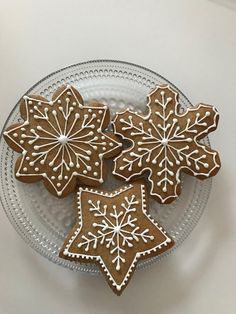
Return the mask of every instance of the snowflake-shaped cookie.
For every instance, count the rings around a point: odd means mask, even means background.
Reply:
[[[220,160],[217,152],[199,142],[204,136],[216,129],[219,116],[216,109],[210,105],[200,104],[192,108],[188,109],[182,114],[179,113],[178,93],[173,90],[170,86],[157,86],[148,96],[148,113],[145,117],[129,110],[117,114],[113,123],[115,134],[121,135],[123,139],[129,140],[132,144],[129,148],[125,150],[116,158],[113,173],[127,181],[147,171],[149,174],[148,179],[151,184],[150,194],[155,197],[162,203],[169,203],[176,199],[180,193],[180,175],[181,171],[185,172],[200,179],[208,178],[216,174],[220,167]]]
[[[61,258],[87,263],[96,263],[100,268],[109,284],[115,293],[119,295],[127,285],[135,269],[138,260],[152,257],[160,254],[174,245],[173,241],[167,234],[165,230],[161,227],[149,216],[146,189],[143,181],[138,181],[113,192],[108,192],[96,191],[88,188],[84,189],[80,188],[78,192],[78,220],[76,224],[69,234],[61,250],[60,255]]]
[[[101,184],[104,179],[104,170],[103,159],[115,156],[120,150],[121,144],[111,132],[103,133],[109,122],[109,108],[100,104],[92,104],[87,106],[83,105],[83,99],[77,90],[71,86],[62,86],[52,95],[52,101],[48,101],[44,98],[40,96],[24,96],[20,106],[20,112],[24,122],[20,124],[10,126],[4,133],[5,139],[11,148],[23,155],[16,160],[15,170],[16,178],[24,182],[33,182],[43,179],[46,188],[53,194],[59,197],[63,197],[74,190],[78,178],[80,183],[95,186]]]

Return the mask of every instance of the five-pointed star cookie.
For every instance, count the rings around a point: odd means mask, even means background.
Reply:
[[[69,234],[60,252],[60,257],[66,259],[86,263],[94,263],[99,266],[107,281],[110,286],[116,294],[120,295],[128,283],[135,269],[136,265],[139,260],[149,258],[160,254],[173,246],[174,242],[167,234],[165,230],[156,223],[150,216],[148,210],[148,205],[147,194],[144,181],[139,180],[129,185],[123,186],[118,190],[112,192],[96,191],[92,189],[79,189],[77,194],[78,198],[78,220],[76,224]]]
[[[178,93],[168,86],[157,86],[148,96],[148,114],[143,116],[129,110],[117,114],[113,123],[115,134],[122,136],[122,138],[131,142],[131,146],[122,152],[115,160],[113,175],[114,174],[127,181],[146,172],[149,174],[148,180],[151,184],[150,194],[155,197],[161,203],[169,203],[176,199],[180,193],[180,175],[181,171],[185,172],[200,179],[208,178],[216,174],[220,167],[220,160],[217,152],[199,142],[206,135],[216,129],[219,116],[216,109],[210,105],[200,104],[187,110],[182,114],[179,113]]]
[[[4,133],[5,139],[11,148],[22,154],[16,161],[15,170],[16,178],[24,182],[33,182],[43,179],[46,188],[53,194],[59,197],[63,197],[74,190],[78,179],[79,183],[94,186],[101,184],[104,179],[104,170],[103,159],[115,156],[121,150],[121,144],[114,134],[110,132],[104,133],[109,121],[109,108],[98,103],[84,106],[82,97],[76,89],[71,86],[62,86],[53,94],[51,102],[40,96],[25,96],[21,102],[20,107],[20,112],[24,122],[19,124],[10,126]]]

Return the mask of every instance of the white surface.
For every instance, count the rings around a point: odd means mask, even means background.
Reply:
[[[150,68],[158,72],[173,82],[195,103],[202,101],[214,104],[218,109],[221,115],[219,129],[210,136],[212,146],[220,152],[223,166],[219,174],[214,180],[211,197],[203,216],[193,233],[175,253],[145,271],[137,272],[121,297],[115,296],[101,278],[88,276],[71,272],[49,262],[27,247],[15,232],[5,216],[4,212],[0,210],[0,239],[1,264],[0,271],[0,314],[96,313],[146,313],[163,314],[236,313],[235,281],[236,277],[236,204],[235,181],[236,125],[235,121],[236,109],[235,91],[236,81],[236,1],[171,0],[129,0],[76,0],[72,1],[46,0],[34,1],[0,0],[0,36],[1,40],[0,77],[0,90],[1,126],[20,96],[37,81],[51,72],[69,64],[100,58],[118,59],[133,62]]]

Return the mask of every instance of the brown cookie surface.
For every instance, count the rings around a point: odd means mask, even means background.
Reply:
[[[151,186],[150,193],[159,203],[169,203],[176,199],[180,193],[180,179],[181,171],[185,172],[200,179],[206,179],[216,174],[220,168],[220,161],[218,153],[205,145],[198,141],[217,128],[219,115],[216,109],[209,105],[201,104],[186,110],[182,115],[179,111],[178,93],[169,86],[165,86],[157,86],[148,96],[148,114],[144,116],[129,110],[117,114],[113,123],[114,129],[114,133],[129,141],[131,145],[115,158],[113,174],[127,181],[148,172],[148,180]]]
[[[4,133],[4,138],[11,148],[22,154],[17,160],[15,166],[15,174],[17,179],[24,182],[34,182],[43,179],[46,188],[53,194],[58,197],[64,197],[75,189],[77,181],[84,185],[97,186],[103,183],[105,175],[104,162],[104,158],[110,158],[118,154],[121,148],[121,144],[115,135],[110,132],[104,132],[109,123],[109,107],[96,103],[89,105],[84,105],[82,97],[74,87],[68,85],[60,87],[53,95],[51,101],[36,95],[28,96],[24,96],[20,106],[20,113],[24,121],[23,123],[10,126]]]
[[[139,260],[148,258],[159,255],[172,247],[174,242],[162,227],[157,224],[149,215],[147,191],[143,180],[139,180],[128,185],[124,185],[118,190],[111,192],[100,191],[87,188],[86,189],[80,188],[77,194],[78,220],[65,241],[60,253],[61,258],[84,263],[96,263],[100,268],[112,290],[118,295],[120,295],[129,282]]]

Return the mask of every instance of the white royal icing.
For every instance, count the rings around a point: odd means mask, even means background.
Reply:
[[[132,194],[128,197],[126,196],[122,199],[121,204],[122,210],[118,210],[114,204],[111,211],[107,212],[107,205],[102,205],[98,195],[104,195],[112,199],[120,195],[122,192],[130,190],[134,187],[131,183],[129,186],[124,187],[117,191],[109,193],[86,188],[84,191],[81,187],[77,193],[78,197],[78,208],[79,226],[69,240],[63,252],[63,255],[75,258],[89,259],[98,261],[114,287],[119,291],[127,282],[135,265],[140,257],[156,251],[171,242],[171,240],[166,233],[151,217],[147,212],[145,189],[144,185],[139,185],[141,198],[138,198],[136,195]],[[135,244],[133,243],[142,241],[146,243],[154,240],[154,237],[147,228],[139,232],[139,223],[136,218],[132,217],[132,213],[137,212],[137,204],[143,213],[153,225],[155,225],[161,233],[165,236],[165,240],[152,248],[152,249],[137,252],[121,284],[118,284],[108,269],[101,256],[97,255],[95,256],[71,252],[70,247],[81,231],[83,224],[81,196],[83,192],[88,192],[92,195],[97,195],[97,201],[88,200],[89,209],[94,215],[94,221],[93,226],[97,231],[93,233],[89,231],[87,234],[82,236],[83,241],[78,244],[78,248],[83,247],[86,253],[91,248],[96,249],[98,244],[106,246],[109,250],[112,257],[112,263],[114,263],[116,271],[118,271],[122,268],[122,264],[126,264],[125,253]],[[101,223],[96,223],[96,217],[101,217],[103,218]]]
[[[3,133],[12,140],[17,146],[21,148],[23,157],[17,170],[16,177],[41,176],[47,179],[60,197],[74,176],[85,177],[100,183],[103,183],[103,161],[104,155],[116,149],[122,144],[105,134],[103,134],[102,127],[108,107],[85,106],[80,103],[72,88],[68,85],[54,100],[49,102],[36,99],[32,97],[24,96],[26,114],[27,118],[23,124]],[[47,105],[62,104],[61,96],[67,93],[66,104],[58,107],[58,110],[52,110],[42,105]],[[42,170],[41,165],[46,165],[50,167],[53,172],[49,175]],[[33,149],[32,155],[28,153],[24,145],[26,141]],[[33,119],[36,126],[29,131],[29,124]],[[68,127],[69,119],[73,119],[72,126]],[[81,125],[79,129],[75,129],[79,122]],[[20,128],[21,136],[17,132]],[[72,94],[74,101],[70,98]],[[47,142],[42,144],[41,141]],[[53,157],[50,156],[53,152]],[[68,161],[64,159],[67,157]]]
[[[178,124],[178,119],[184,117],[186,114],[195,109],[189,109],[182,116],[176,111],[179,104],[177,98],[178,94],[169,86],[161,87],[157,86],[155,90],[149,95],[149,101],[147,105],[149,108],[149,112],[147,116],[142,116],[135,112],[134,113],[128,110],[117,114],[113,122],[114,132],[122,136],[122,138],[130,140],[132,144],[131,146],[114,159],[114,167],[113,174],[117,175],[128,181],[135,176],[139,175],[148,169],[149,173],[148,178],[151,184],[151,194],[157,196],[163,204],[170,198],[177,197],[177,187],[180,182],[180,170],[186,168],[191,171],[193,176],[199,176],[208,177],[215,169],[220,167],[216,160],[218,154],[212,151],[203,145],[197,142],[197,138],[202,134],[206,134],[217,126],[218,113],[215,108],[208,105],[199,104],[198,109],[203,107],[212,111],[214,115],[214,121],[210,126],[204,121],[211,113],[207,110],[203,117],[197,112],[193,124],[189,118],[185,126],[182,130]],[[162,108],[162,112],[158,111],[154,113],[161,119],[161,123],[155,125],[151,117],[152,112],[150,106],[151,100],[150,96],[159,89],[162,89],[161,93],[161,99],[155,99],[155,102]],[[175,186],[174,194],[169,196],[164,196],[155,192],[155,184],[159,187],[161,187],[163,192],[168,192],[168,186]],[[214,166],[207,172],[198,171],[203,167],[208,170],[209,166],[207,159],[208,155],[212,155]],[[165,97],[165,88],[174,93],[174,99],[170,97]],[[168,104],[173,100],[175,101],[175,110],[168,110]],[[133,120],[133,116],[137,116],[141,120],[138,125],[134,125]],[[194,142],[196,149],[191,151],[188,144]],[[122,133],[127,130],[132,130],[129,138]],[[117,162],[121,157],[124,164],[118,168]],[[150,164],[157,164],[156,168],[158,170],[154,173]],[[187,131],[193,136],[186,138],[183,133]],[[135,163],[139,166],[139,171],[134,171],[133,168]],[[193,127],[204,127],[203,131],[199,132]],[[122,132],[117,130],[118,123],[122,125]],[[137,141],[136,135],[143,137],[141,141]],[[125,113],[130,113],[127,119],[123,119]],[[181,143],[181,148],[175,147],[175,143]],[[123,170],[130,172],[130,175],[122,174]],[[157,175],[156,183],[153,181],[153,175]],[[175,166],[179,166],[177,171],[173,171]],[[137,150],[134,153],[133,148],[138,146]],[[165,175],[162,179],[157,178]],[[170,118],[172,123],[166,123],[170,121]],[[199,150],[204,152],[200,154]],[[191,168],[194,165],[195,170]],[[183,162],[186,163],[183,167]],[[148,128],[146,127],[148,122]]]

